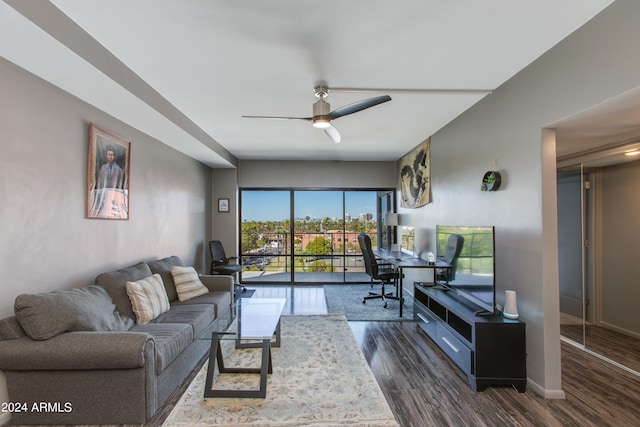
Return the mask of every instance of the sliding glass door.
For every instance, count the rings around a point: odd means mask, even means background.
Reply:
[[[240,192],[241,223],[240,232],[240,251],[243,268],[241,274],[241,281],[279,282],[290,282],[292,278],[291,245],[291,191],[257,190]]]
[[[357,235],[365,231],[376,241],[380,229],[381,207],[377,190],[345,190],[341,189],[299,190],[294,189],[280,190],[242,189],[240,193],[241,246],[240,251],[244,267],[241,276],[242,282],[269,283],[317,283],[368,282],[369,278],[365,275]],[[383,212],[387,210],[386,203]]]
[[[293,260],[295,267],[294,282],[342,282],[344,267],[340,244],[344,237],[344,204],[343,191],[314,191],[304,190],[293,192],[294,198],[294,244]]]

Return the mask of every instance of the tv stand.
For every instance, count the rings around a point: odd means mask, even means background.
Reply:
[[[483,391],[487,386],[500,385],[514,386],[520,393],[526,390],[526,358],[525,323],[518,320],[507,319],[498,314],[483,312],[465,301],[460,300],[453,294],[431,287],[414,286],[414,317],[418,328],[425,332],[467,376],[471,387],[475,391]]]

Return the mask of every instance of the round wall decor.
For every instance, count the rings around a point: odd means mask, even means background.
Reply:
[[[484,191],[495,191],[499,189],[501,182],[501,176],[499,172],[495,171],[489,171],[485,173],[482,181],[481,190]]]

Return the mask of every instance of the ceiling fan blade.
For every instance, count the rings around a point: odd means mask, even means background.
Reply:
[[[341,136],[339,132],[333,125],[329,125],[328,127],[324,128],[325,133],[337,144],[341,142]]]
[[[330,113],[328,116],[330,120],[358,112],[363,110],[391,100],[391,97],[388,95],[384,95],[363,100],[338,108]]]
[[[242,118],[256,118],[261,119],[282,120],[303,120],[310,121],[314,118],[310,117],[292,117],[270,116],[261,116],[243,115]]]

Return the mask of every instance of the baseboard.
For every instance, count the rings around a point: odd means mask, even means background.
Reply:
[[[597,352],[591,350],[587,348],[582,344],[575,342],[568,338],[561,336],[561,341],[566,343],[595,357],[605,362],[613,365],[633,375],[640,377],[640,372],[639,372],[609,358]]]
[[[601,322],[601,326],[606,329],[612,330],[619,333],[638,339],[640,339],[640,334],[636,332],[627,329],[611,324],[607,322]]]
[[[547,399],[566,399],[566,395],[564,391],[560,389],[561,390],[552,390],[546,389],[534,381],[529,378],[527,380],[527,387],[529,388],[537,394]]]

